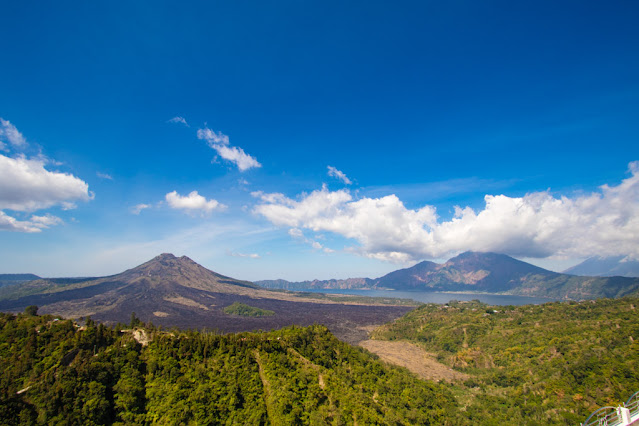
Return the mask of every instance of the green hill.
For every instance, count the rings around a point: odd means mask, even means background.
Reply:
[[[607,405],[618,405],[639,389],[639,299],[634,298],[592,300],[581,302],[561,302],[513,307],[494,307],[475,302],[458,302],[447,305],[424,305],[401,318],[374,331],[372,338],[386,340],[406,340],[417,344],[448,366],[470,375],[470,379],[454,384],[452,389],[462,407],[460,423],[475,424],[578,424],[597,408]]]
[[[81,327],[69,320],[57,320],[50,316],[0,314],[0,356],[2,368],[0,379],[0,424],[282,424],[447,424],[456,411],[454,398],[446,386],[419,380],[405,370],[386,366],[365,351],[339,341],[324,326],[294,327],[266,333],[241,333],[225,335],[194,332],[162,332],[152,328],[125,330],[97,325],[91,320]]]

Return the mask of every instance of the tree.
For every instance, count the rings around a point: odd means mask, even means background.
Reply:
[[[25,308],[25,313],[28,315],[33,316],[37,316],[38,306],[34,305],[30,305]]]
[[[131,315],[130,327],[133,328],[138,326],[141,324],[141,320],[136,316],[135,312],[132,312]]]

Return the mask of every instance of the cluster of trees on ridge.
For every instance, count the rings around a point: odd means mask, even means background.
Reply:
[[[224,308],[223,310],[226,314],[233,315],[252,317],[258,317],[271,316],[275,314],[275,312],[271,310],[268,310],[255,307],[238,302],[234,302],[234,303]]]

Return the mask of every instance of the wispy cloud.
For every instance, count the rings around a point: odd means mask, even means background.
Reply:
[[[23,148],[27,146],[27,143],[25,138],[11,122],[0,117],[0,150],[5,151],[7,150],[7,145],[2,141],[7,141],[12,145],[17,148]]]
[[[234,257],[258,259],[262,257],[258,254],[254,253],[248,253],[233,252],[227,251],[227,255]]]
[[[34,215],[31,216],[30,220],[33,225],[42,229],[57,225],[63,224],[64,223],[62,219],[53,215],[49,214],[45,214],[44,216],[40,216]]]
[[[271,238],[272,228],[257,227],[252,223],[240,221],[233,223],[221,223],[213,226],[207,221],[190,228],[164,228],[165,234],[161,231],[153,235],[153,240],[131,239],[126,235],[117,234],[99,243],[91,241],[92,247],[79,255],[83,261],[75,265],[74,274],[113,274],[140,264],[163,252],[169,252],[178,255],[184,254],[199,262],[203,262],[204,266],[222,273],[226,272],[223,265],[206,263],[213,253],[218,259],[225,255],[225,250],[220,245],[239,247],[247,243],[254,244],[260,241],[266,241]],[[239,273],[239,278],[245,275]]]
[[[321,250],[327,253],[332,253],[335,251],[331,249],[326,247],[325,247],[319,242],[312,239],[307,238],[301,230],[297,228],[292,228],[287,232],[292,238],[298,239],[309,245],[313,248],[317,250]]]
[[[216,210],[222,210],[226,209],[226,206],[213,199],[208,200],[204,197],[200,195],[197,191],[193,191],[185,196],[181,196],[175,191],[166,194],[165,198],[168,204],[171,208],[193,213],[194,212],[199,212],[203,214],[209,214]]]
[[[109,180],[113,180],[113,177],[110,175],[105,173],[97,172],[96,173],[96,174],[99,178]]]
[[[168,120],[169,123],[180,123],[188,127],[190,127],[188,123],[185,118],[180,116],[176,116]]]
[[[139,215],[142,211],[142,210],[147,209],[153,207],[151,206],[152,205],[140,203],[142,204],[138,204],[130,209],[131,213],[135,215]]]
[[[347,185],[351,185],[352,181],[341,171],[336,168],[329,165],[330,166],[327,166],[329,176],[334,177],[340,180],[345,184]]]
[[[39,232],[50,227],[64,223],[61,218],[48,214],[42,216],[32,215],[30,219],[26,221],[20,221],[0,210],[0,231],[35,233]]]
[[[505,195],[485,195],[485,208],[478,213],[469,207],[457,207],[454,217],[448,221],[440,221],[434,206],[427,205],[418,209],[407,209],[397,196],[390,195],[379,198],[354,198],[348,190],[329,191],[326,187],[301,196],[297,201],[279,194],[252,193],[262,201],[253,210],[276,225],[298,229],[294,234],[299,234],[301,228],[338,234],[358,242],[353,249],[368,257],[400,262],[430,258],[440,258],[466,250],[501,252],[515,256],[536,258],[628,255],[639,260],[639,161],[629,164],[630,176],[616,186],[603,185],[598,191],[588,195],[554,197],[548,192],[529,193],[523,197],[509,197]]]
[[[262,166],[255,158],[245,153],[243,149],[238,147],[229,146],[229,137],[221,132],[216,132],[206,128],[197,130],[197,137],[201,140],[206,140],[209,146],[216,151],[221,158],[235,164],[241,172],[243,172],[252,168],[258,168]]]

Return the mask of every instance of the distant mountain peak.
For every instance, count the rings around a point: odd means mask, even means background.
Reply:
[[[639,277],[639,261],[633,260],[627,256],[620,255],[607,257],[598,256],[587,259],[581,263],[565,270],[564,273],[585,276],[612,276]]]
[[[150,260],[150,262],[156,261],[160,261],[171,260],[177,259],[177,257],[171,253],[163,253],[159,255]]]

